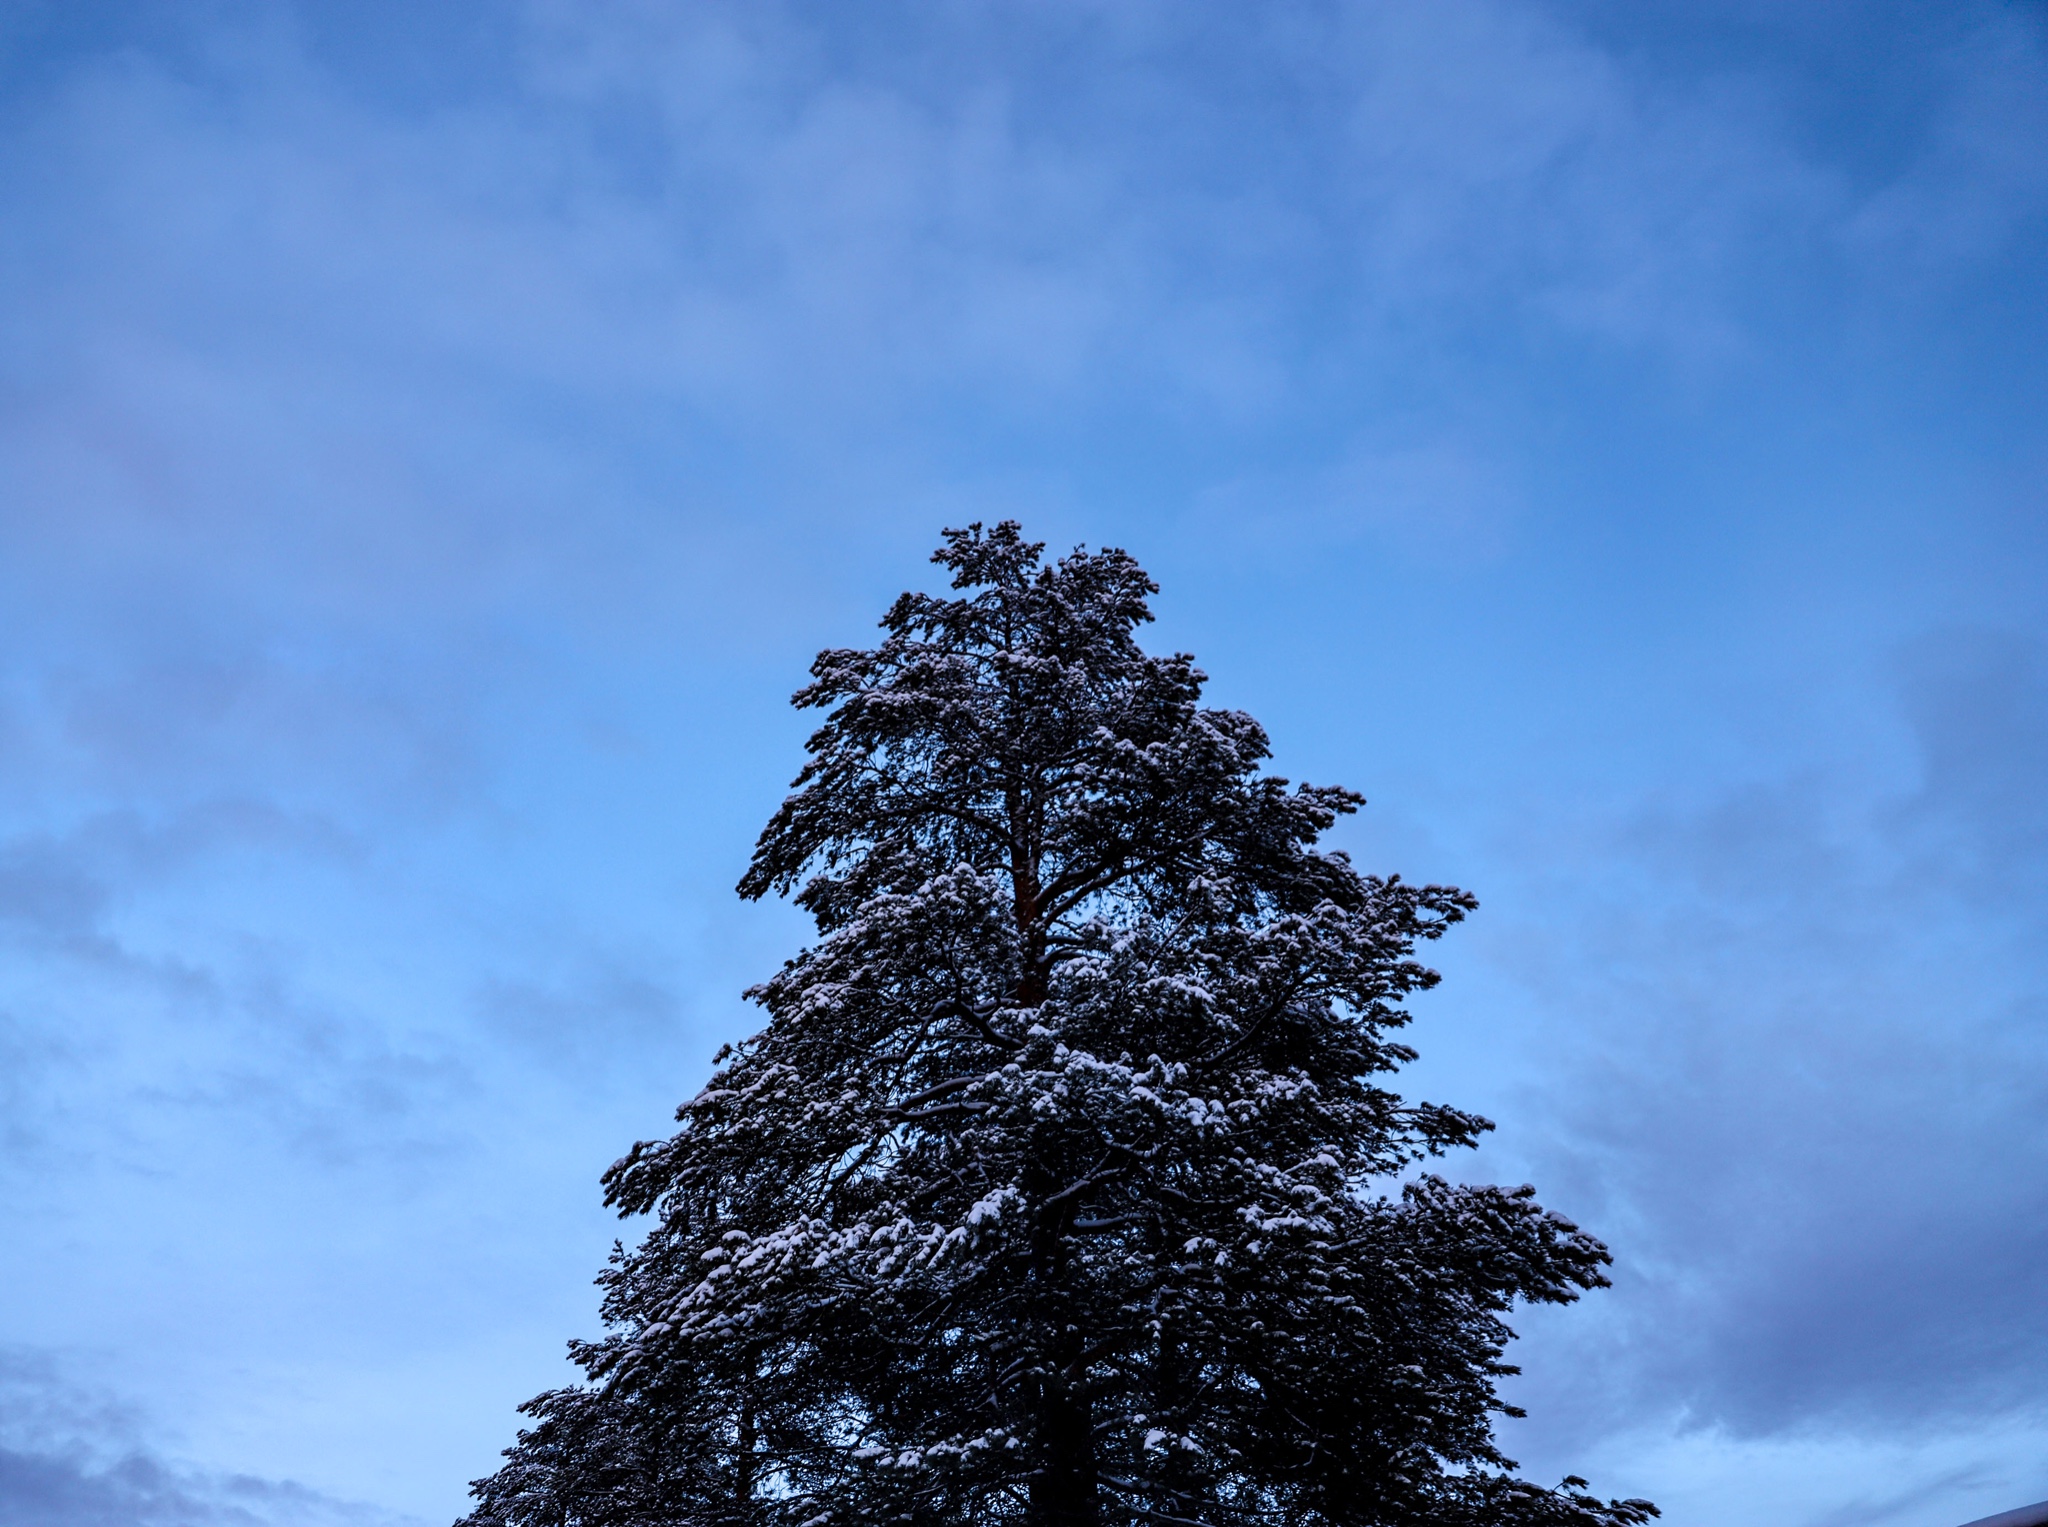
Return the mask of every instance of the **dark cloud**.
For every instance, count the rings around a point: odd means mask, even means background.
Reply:
[[[1907,1432],[2034,1410],[2048,1361],[2048,960],[2037,937],[2048,916],[2037,844],[2048,761],[2048,699],[2038,642],[2010,633],[1975,633],[1916,644],[1897,692],[1919,773],[1903,790],[1873,794],[1837,778],[1751,785],[1699,808],[1646,811],[1580,864],[1604,865],[1614,882],[1589,905],[1587,884],[1547,886],[1571,912],[1520,932],[1519,969],[1543,991],[1576,1077],[1548,1102],[1523,1097],[1517,1113],[1557,1122],[1556,1148],[1532,1146],[1617,1247],[1619,1287],[1570,1323],[1537,1319],[1532,1382],[1571,1394],[1580,1427],[1602,1432],[1631,1412],[1681,1415],[1692,1425],[1760,1438],[1831,1428]]]
[[[415,1521],[370,1507],[340,1502],[296,1486],[244,1476],[211,1476],[176,1471],[147,1456],[131,1456],[97,1469],[65,1457],[18,1453],[0,1448],[0,1516],[19,1527],[395,1527]]]
[[[12,1347],[0,1351],[0,1520],[19,1527],[417,1527],[416,1521],[367,1505],[338,1500],[290,1482],[177,1467],[144,1444],[145,1421],[133,1409],[66,1381],[52,1355]]]

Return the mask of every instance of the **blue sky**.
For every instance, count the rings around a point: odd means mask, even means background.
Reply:
[[[1412,1091],[1488,1112],[1502,1127],[1467,1173],[1536,1183],[1614,1246],[1617,1287],[1571,1310],[1529,1314],[1510,1448],[1532,1472],[1659,1499],[1675,1527],[1939,1527],[2048,1494],[2048,224],[2048,12],[2037,4],[1631,3],[834,5],[13,3],[0,10],[0,1379],[0,1516],[49,1526],[446,1521],[595,1314],[590,1279],[620,1227],[598,1208],[597,1173],[698,1087],[715,1046],[753,1026],[739,995],[804,938],[801,919],[729,891],[797,761],[805,724],[783,703],[819,646],[858,643],[948,525],[1014,516],[1055,546],[1123,544],[1162,582],[1154,644],[1186,649],[1274,734],[1280,772],[1363,788],[1373,803],[1343,838],[1371,866],[1468,885],[1483,910],[1440,949],[1446,984],[1419,1003]]]

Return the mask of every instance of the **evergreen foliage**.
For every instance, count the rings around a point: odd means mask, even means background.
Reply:
[[[1521,1482],[1491,1440],[1513,1301],[1564,1303],[1603,1283],[1604,1247],[1518,1190],[1455,1185],[1414,1166],[1492,1127],[1467,1112],[1405,1103],[1377,1081],[1405,1061],[1402,999],[1437,980],[1413,955],[1475,905],[1462,890],[1366,875],[1316,841],[1359,796],[1265,776],[1266,733],[1245,713],[1205,708],[1192,658],[1148,656],[1133,639],[1155,585],[1122,551],[1079,552],[1051,564],[1011,524],[947,532],[939,553],[958,597],[902,596],[876,649],[825,651],[795,703],[827,712],[794,789],[761,836],[741,894],[796,893],[822,937],[752,993],[769,1022],[720,1064],[669,1140],[639,1143],[604,1176],[608,1204],[655,1227],[601,1275],[608,1336],[572,1346],[591,1383],[538,1396],[504,1469],[478,1484],[471,1527],[833,1527],[860,1524],[1639,1524],[1655,1509]]]

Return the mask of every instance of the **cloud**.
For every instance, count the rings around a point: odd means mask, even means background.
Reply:
[[[1525,495],[1513,474],[1480,445],[1443,435],[1404,442],[1359,440],[1329,465],[1248,475],[1203,491],[1192,518],[1203,534],[1262,558],[1298,557],[1305,547],[1345,546],[1367,538],[1425,564],[1466,565],[1500,560],[1525,506]]]
[[[195,1113],[230,1117],[283,1145],[337,1163],[379,1154],[430,1155],[438,1130],[429,1113],[471,1084],[470,1068],[430,1040],[402,1037],[318,991],[295,967],[298,955],[276,931],[266,936],[246,908],[229,906],[238,926],[222,927],[203,910],[212,885],[253,869],[302,876],[362,870],[362,843],[320,818],[283,811],[260,801],[224,799],[158,814],[131,808],[91,813],[62,831],[28,831],[0,841],[0,946],[9,956],[0,988],[11,1008],[0,1019],[0,1077],[11,1096],[5,1163],[14,1173],[48,1171],[51,1143],[91,1115],[101,1118],[102,1165],[148,1161],[193,1128]]]
[[[1896,708],[1919,757],[1918,779],[1902,790],[1872,790],[1822,776],[1754,783],[1695,806],[1667,805],[1554,830],[1614,835],[1585,845],[1535,892],[1510,893],[1526,919],[1493,953],[1539,996],[1555,1066],[1542,1096],[1521,1094],[1515,1113],[1553,1132],[1547,1145],[1523,1142],[1573,1208],[1610,1237],[1618,1254],[1617,1290],[1567,1321],[1537,1316],[1528,1364],[1558,1425],[1603,1432],[1627,1416],[1660,1413],[1739,1439],[1835,1432],[1937,1432],[1968,1419],[2033,1414],[2048,1350],[2048,1158],[2035,1124],[2048,1102],[2048,971],[2039,953],[2048,900],[2035,855],[2048,757],[2048,696],[2035,639],[1972,631],[1917,642],[1903,661]]]
[[[62,833],[30,832],[0,843],[0,929],[69,946],[104,939],[110,913],[121,898],[184,871],[209,854],[249,849],[347,856],[360,853],[359,845],[321,818],[289,815],[263,801],[227,799],[208,801],[152,821],[134,808],[96,812]]]
[[[418,1521],[367,1505],[339,1500],[290,1482],[181,1467],[162,1458],[145,1441],[146,1423],[133,1409],[64,1381],[50,1354],[11,1347],[0,1351],[0,1518],[23,1527],[413,1527]]]
[[[2038,928],[2048,904],[2048,698],[2048,649],[2037,639],[2011,631],[1954,628],[1930,633],[1915,642],[1900,662],[1904,706],[1925,766],[1920,790],[1904,805],[1899,830],[1921,835],[1927,851],[1962,892]]]
[[[2048,199],[2048,114],[2041,90],[2048,33],[2037,7],[2009,7],[1998,13],[1977,13],[1972,26],[1937,50],[1933,62],[1943,81],[1942,99],[1899,176],[1867,198],[1844,231],[1852,247],[1887,254],[1925,273],[1997,257],[2040,220]]]
[[[18,1453],[0,1448],[0,1514],[21,1527],[396,1527],[418,1521],[369,1506],[340,1502],[301,1487],[245,1476],[224,1476],[177,1471],[145,1455],[132,1455],[101,1468],[88,1467],[66,1457]]]
[[[36,338],[15,361],[91,387],[42,438],[73,441],[72,472],[189,502],[217,469],[188,448],[225,427],[240,434],[227,501],[287,481],[302,509],[292,541],[248,537],[241,553],[328,540],[344,571],[388,546],[388,510],[434,493],[436,534],[405,546],[398,570],[445,547],[478,575],[519,546],[482,533],[521,489],[464,440],[486,432],[524,469],[547,468],[547,433],[510,429],[506,408],[586,397],[697,429],[848,447],[878,425],[893,435],[945,400],[1022,422],[1144,394],[1148,410],[1240,423],[1300,405],[1334,346],[1399,347],[1419,321],[1553,322],[1635,343],[1724,346],[1741,320],[1729,301],[1747,246],[1781,244],[1842,211],[1826,170],[1801,161],[1750,99],[1683,85],[1652,95],[1571,26],[1528,12],[1463,0],[1417,18],[1393,8],[1299,8],[1257,20],[1214,7],[1120,26],[1093,8],[992,8],[943,20],[884,8],[853,26],[818,8],[531,7],[490,87],[435,107],[397,110],[324,73],[287,31],[254,29],[199,70],[132,53],[85,61],[27,131],[50,176],[17,271],[51,303]],[[334,494],[337,476],[383,492]]]
[[[646,1065],[653,1056],[669,1049],[680,1033],[687,1033],[684,1002],[674,988],[650,972],[645,963],[628,955],[591,953],[584,956],[583,967],[555,980],[495,978],[485,982],[476,996],[487,1029],[542,1057],[550,1067],[568,1066],[585,1073]]]

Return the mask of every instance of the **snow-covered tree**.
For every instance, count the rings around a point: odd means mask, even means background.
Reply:
[[[1401,1100],[1378,1081],[1406,1060],[1402,999],[1437,980],[1413,955],[1475,905],[1463,891],[1364,874],[1316,841],[1359,796],[1262,774],[1268,738],[1248,714],[1205,707],[1191,657],[1147,655],[1133,638],[1156,588],[1126,553],[1080,551],[1051,564],[1010,524],[948,532],[939,553],[958,597],[902,596],[876,649],[825,651],[795,703],[827,711],[794,789],[761,836],[741,894],[795,893],[822,937],[751,994],[769,1019],[680,1111],[674,1136],[637,1145],[604,1176],[608,1203],[654,1227],[601,1275],[608,1336],[571,1347],[591,1383],[539,1396],[503,1470],[478,1484],[471,1527],[901,1524],[1639,1524],[1653,1508],[1519,1481],[1491,1438],[1513,1302],[1563,1303],[1604,1282],[1602,1245],[1534,1201],[1533,1190],[1456,1185],[1416,1168],[1491,1127],[1473,1114]]]

